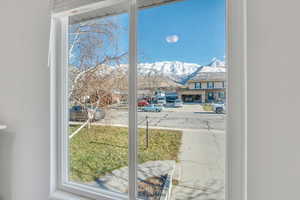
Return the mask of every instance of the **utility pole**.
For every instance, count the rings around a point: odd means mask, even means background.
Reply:
[[[147,115],[146,117],[146,149],[148,149],[149,145],[149,120]]]

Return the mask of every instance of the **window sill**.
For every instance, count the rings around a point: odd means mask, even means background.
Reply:
[[[50,195],[48,199],[51,200],[125,200],[125,198],[118,198],[117,196],[113,197],[102,196],[98,195],[97,196],[93,195],[87,197],[85,194],[80,195],[80,191],[79,193],[77,190],[78,194],[72,193],[71,192],[60,189],[59,189],[50,194]],[[127,197],[126,199],[128,200]]]
[[[61,191],[56,191],[49,196],[49,200],[113,200],[111,199],[103,197],[100,197],[96,199],[92,198],[94,199],[85,198],[81,196],[72,194],[67,192]]]
[[[78,196],[72,195],[68,193],[60,191],[56,191],[49,196],[49,200],[87,200],[89,199],[84,199]]]

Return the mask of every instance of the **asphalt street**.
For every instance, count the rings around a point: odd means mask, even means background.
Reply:
[[[148,117],[149,126],[156,127],[161,127],[183,129],[204,129],[221,130],[225,130],[225,114],[217,114],[210,112],[203,111],[202,106],[198,104],[193,105],[185,105],[180,108],[164,108],[162,112],[138,112],[138,125],[142,126],[146,126],[146,118]],[[106,113],[106,118],[99,123],[115,124],[124,125],[128,124],[128,110],[124,109],[113,109]]]

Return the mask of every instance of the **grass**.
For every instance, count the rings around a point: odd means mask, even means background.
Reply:
[[[128,129],[123,127],[101,126],[91,126],[89,129],[85,128],[72,138],[70,142],[70,178],[72,181],[89,182],[94,180],[116,169],[123,167],[128,166]],[[138,153],[139,163],[143,163],[148,161],[163,160],[174,160],[178,161],[178,157],[182,134],[180,131],[161,130],[155,129],[149,130],[149,147],[146,148],[145,139],[146,133],[145,129],[139,129],[139,151]],[[75,130],[80,126],[70,126],[70,133]]]
[[[203,110],[206,111],[213,111],[213,106],[210,104],[204,104],[203,106]]]

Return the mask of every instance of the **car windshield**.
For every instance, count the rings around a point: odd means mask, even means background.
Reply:
[[[72,110],[77,111],[81,111],[82,107],[80,106],[74,106],[73,105]]]

